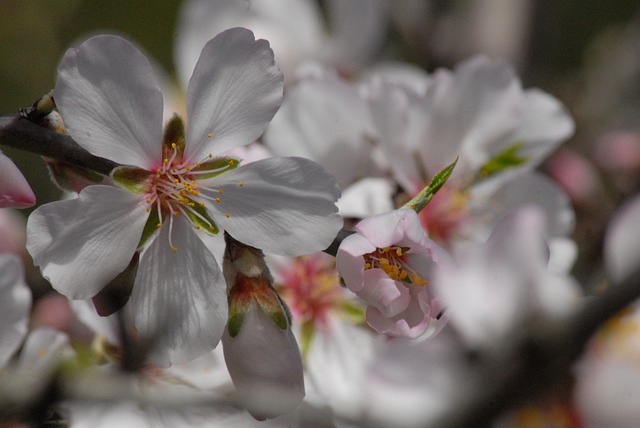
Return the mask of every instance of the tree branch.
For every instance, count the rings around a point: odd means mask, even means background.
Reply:
[[[80,146],[70,137],[33,123],[22,115],[0,116],[0,145],[2,145],[37,154],[61,161],[74,166],[89,169],[108,176],[112,170],[120,165],[110,160],[94,156]]]

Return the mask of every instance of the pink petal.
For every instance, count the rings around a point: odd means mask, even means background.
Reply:
[[[29,185],[23,175],[11,160],[0,152],[0,208],[26,208],[34,205],[36,201],[35,196]]]

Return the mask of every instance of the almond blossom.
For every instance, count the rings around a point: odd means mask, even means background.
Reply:
[[[439,304],[433,300],[428,285],[438,266],[447,256],[441,248],[427,237],[419,222],[416,212],[409,209],[402,209],[367,218],[356,224],[356,233],[344,239],[337,253],[337,268],[347,287],[367,303],[366,318],[369,325],[379,332],[391,335],[415,338],[425,332],[431,320],[439,315]]]
[[[333,178],[317,164],[301,158],[270,158],[240,167],[238,159],[220,156],[224,151],[253,142],[263,131],[279,107],[282,96],[282,75],[276,66],[268,42],[257,39],[246,29],[236,28],[221,33],[205,45],[190,82],[187,97],[188,130],[178,115],[169,121],[162,136],[163,98],[149,61],[130,43],[116,36],[97,36],[68,51],[60,66],[54,97],[69,134],[87,151],[123,165],[111,173],[116,186],[92,185],[82,190],[76,199],[54,202],[38,208],[28,219],[28,250],[54,288],[71,299],[87,299],[95,296],[131,263],[134,268],[140,254],[130,299],[124,308],[139,334],[155,339],[157,363],[186,362],[216,347],[227,320],[227,302],[223,278],[215,259],[198,234],[214,235],[222,228],[244,242],[274,253],[296,255],[326,248],[342,225],[334,203],[340,195]]]
[[[533,316],[560,318],[574,311],[579,303],[580,293],[575,280],[549,263],[549,248],[544,238],[545,214],[537,207],[529,206],[506,215],[497,223],[487,241],[471,245],[463,252],[456,255],[455,262],[442,264],[434,280],[435,292],[446,310],[447,318],[470,348],[484,348],[500,343],[515,326]]]
[[[276,61],[283,71],[287,81],[291,78],[290,74],[296,65],[305,60],[316,60],[331,64],[348,73],[370,60],[384,41],[385,31],[381,31],[388,19],[386,1],[375,0],[327,1],[324,12],[313,0],[190,0],[184,2],[180,9],[176,42],[176,61],[178,74],[183,81],[187,79],[198,57],[198,49],[212,36],[231,27],[240,26],[245,27],[271,42],[276,55]]]

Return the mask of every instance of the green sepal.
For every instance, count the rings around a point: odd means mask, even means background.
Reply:
[[[418,213],[431,201],[433,197],[447,181],[451,175],[459,159],[456,157],[455,161],[436,174],[428,185],[417,195],[403,206],[403,208],[409,208],[414,210]]]
[[[128,166],[115,167],[111,174],[111,178],[113,179],[114,183],[128,191],[135,194],[144,194],[149,188],[155,174],[147,170],[138,167]]]
[[[228,314],[227,331],[231,337],[236,337],[240,331],[247,311],[249,310],[253,300],[252,296],[246,282],[241,281],[229,291],[228,298],[229,310]]]
[[[338,307],[341,315],[353,323],[356,324],[364,323],[366,318],[366,313],[364,308],[356,303],[347,300],[343,300],[345,301],[340,302]]]
[[[239,333],[243,323],[245,315],[245,312],[240,310],[232,310],[232,306],[229,309],[229,317],[227,327],[228,332],[231,337],[236,337],[238,333]]]
[[[158,225],[160,221],[157,210],[152,209],[143,229],[142,235],[136,248],[141,249],[145,244],[151,236],[152,236],[159,230]]]
[[[197,176],[198,180],[206,179],[214,177],[237,168],[241,162],[238,159],[230,157],[220,157],[201,162],[191,170],[194,172],[198,172]]]
[[[164,131],[162,147],[162,153],[163,159],[170,159],[173,155],[174,149],[171,145],[176,144],[176,158],[180,161],[183,155],[185,147],[185,130],[184,123],[180,116],[176,114],[174,114],[167,124]]]
[[[218,234],[219,230],[214,220],[210,216],[204,206],[201,206],[199,202],[189,199],[189,201],[195,205],[185,210],[189,218],[199,231],[201,230],[210,235],[214,236]],[[202,218],[195,214],[194,211],[198,213]]]
[[[480,178],[486,178],[507,169],[516,167],[528,161],[528,157],[519,156],[517,152],[523,146],[523,142],[519,141],[511,145],[484,164],[479,171]]]
[[[307,320],[302,324],[301,329],[301,353],[304,361],[306,361],[307,356],[311,349],[311,345],[313,338],[315,334],[315,326],[313,320]]]
[[[269,289],[256,293],[255,298],[259,305],[265,313],[274,323],[275,325],[284,330],[288,328],[290,324],[289,312],[288,308],[281,299],[273,287],[269,287]]]

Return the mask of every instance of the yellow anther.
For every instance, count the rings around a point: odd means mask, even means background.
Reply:
[[[216,203],[217,202],[221,202],[221,199],[219,198],[215,198]]]
[[[228,213],[225,214],[226,218],[230,218],[231,215]]]
[[[212,225],[210,225],[209,228],[210,231],[215,231],[215,227]]]
[[[156,173],[157,175],[161,175],[162,172],[161,169],[158,168],[156,171]]]
[[[177,184],[179,183],[179,179],[174,179],[174,183]]]
[[[204,202],[202,202],[199,204],[201,208],[204,208],[205,205]]]
[[[225,191],[221,188],[219,189],[218,190],[219,194],[223,194],[224,192]]]
[[[209,138],[211,138],[213,134],[212,133],[208,133],[207,136]]]
[[[229,166],[233,166],[234,164],[234,160],[230,160],[228,163]]]
[[[166,166],[169,162],[169,160],[168,159],[164,159],[163,162]]]
[[[244,185],[244,182],[240,182],[239,185],[241,187],[245,186]]]
[[[156,226],[156,228],[160,228],[161,227],[161,223],[158,223]]]
[[[365,262],[365,270],[371,269],[371,263],[367,262],[366,264]]]
[[[185,167],[186,171],[190,171],[191,169],[191,167],[189,166],[187,166]]]
[[[172,143],[171,146],[173,149],[176,149],[177,147],[176,143]]]
[[[201,163],[199,162],[197,162],[196,165],[197,168],[200,168],[201,167]]]
[[[172,247],[172,250],[174,253],[177,252],[177,248],[176,247]]]
[[[397,256],[402,256],[403,254],[403,253],[401,248],[397,248],[396,251]]]
[[[173,211],[173,215],[176,216],[180,215],[179,214],[179,211]]]
[[[212,158],[213,156],[210,152],[208,155],[208,158]]]
[[[420,277],[417,273],[413,272],[412,272],[410,276],[412,283],[413,283],[420,286],[426,286],[428,283],[428,281]]]

